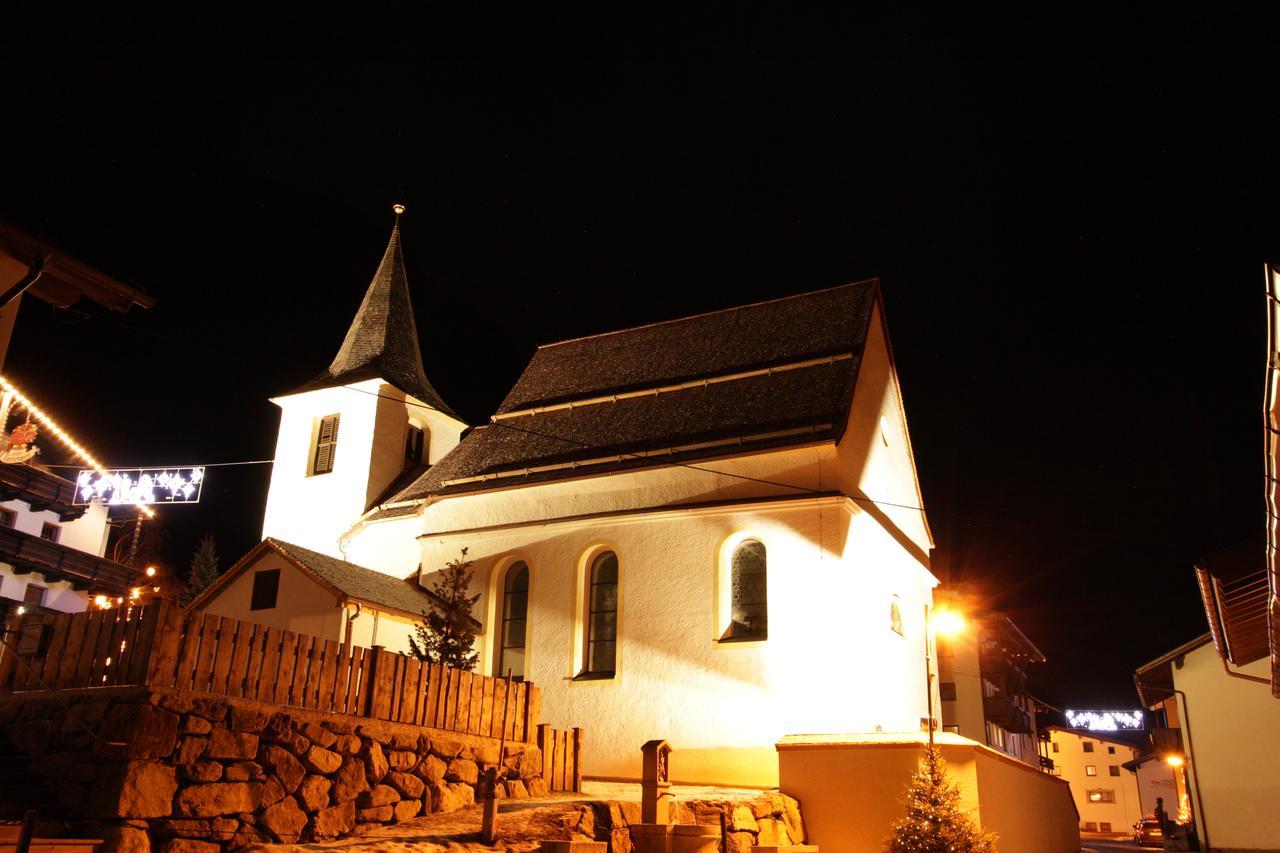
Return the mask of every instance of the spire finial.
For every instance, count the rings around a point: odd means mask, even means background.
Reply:
[[[401,203],[393,203],[392,209],[396,217],[396,222],[398,225],[399,217],[405,213],[406,209],[405,205]]]

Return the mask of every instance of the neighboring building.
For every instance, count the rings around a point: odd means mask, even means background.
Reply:
[[[1137,777],[1125,765],[1139,757],[1140,749],[1132,743],[1107,737],[1096,732],[1084,732],[1050,725],[1047,729],[1049,753],[1054,763],[1052,774],[1061,777],[1070,784],[1079,815],[1081,831],[1125,833],[1144,815]]]
[[[1152,734],[1152,752],[1162,760],[1173,759],[1184,763],[1175,775],[1177,798],[1172,806],[1166,798],[1166,809],[1176,816],[1182,803],[1196,824],[1201,841],[1216,850],[1280,851],[1280,771],[1280,743],[1273,734],[1280,729],[1280,704],[1269,691],[1271,668],[1266,656],[1236,666],[1220,657],[1211,634],[1205,634],[1139,668],[1134,675],[1142,701],[1157,717]],[[1262,551],[1257,550],[1255,564],[1262,564]]]
[[[29,612],[81,612],[87,608],[93,595],[100,593],[115,597],[127,595],[136,571],[104,557],[108,537],[107,510],[100,502],[85,506],[73,506],[74,484],[36,465],[0,463],[0,624],[20,607]]]
[[[187,610],[243,619],[274,627],[367,648],[377,645],[392,651],[407,653],[415,624],[429,608],[434,596],[418,584],[417,573],[401,579],[275,539],[262,541],[191,602]]]
[[[979,606],[968,593],[954,589],[941,591],[937,598],[966,614],[970,626],[956,637],[938,637],[938,674],[943,728],[992,747],[1036,768],[1042,765],[1036,728],[1037,701],[1028,692],[1028,671],[1031,665],[1045,662],[1045,657],[1008,617]]]
[[[873,281],[541,347],[490,423],[469,431],[430,386],[422,369],[397,227],[338,356],[321,377],[276,401],[283,412],[263,533],[397,577],[440,570],[465,547],[474,564],[483,673],[512,673],[542,686],[546,722],[588,730],[584,765],[591,776],[638,778],[640,743],[661,736],[676,745],[675,781],[776,785],[776,741],[795,732],[920,731],[926,714],[923,612],[936,581],[929,569],[929,537],[877,282]]]

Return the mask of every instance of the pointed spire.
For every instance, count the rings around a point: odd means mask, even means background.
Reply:
[[[336,356],[326,372],[301,390],[343,384],[371,378],[381,378],[400,390],[456,418],[456,414],[447,406],[427,380],[422,362],[417,331],[400,244],[399,219],[406,209],[401,203],[392,206],[396,219],[385,252],[352,323]]]

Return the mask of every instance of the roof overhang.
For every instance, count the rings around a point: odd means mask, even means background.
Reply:
[[[1148,708],[1161,702],[1173,695],[1175,687],[1173,679],[1173,665],[1188,654],[1211,642],[1213,638],[1210,633],[1206,633],[1137,668],[1134,674],[1135,687],[1144,706]]]
[[[127,311],[135,305],[144,308],[152,307],[155,301],[152,297],[63,253],[47,242],[0,222],[0,250],[30,269],[42,268],[39,277],[26,292],[58,307],[68,307],[84,297],[115,311]]]
[[[1280,540],[1280,481],[1277,476],[1277,459],[1280,455],[1280,335],[1280,271],[1268,264],[1264,270],[1266,280],[1268,357],[1264,396],[1265,456],[1266,461],[1265,486],[1267,512],[1265,565],[1266,579],[1266,592],[1263,610],[1270,660],[1272,695],[1280,699],[1280,548],[1277,544]]]

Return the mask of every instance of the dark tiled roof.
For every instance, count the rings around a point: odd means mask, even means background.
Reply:
[[[575,402],[535,413],[501,417],[470,432],[453,451],[390,502],[417,500],[435,494],[568,477],[581,472],[571,466],[545,471],[525,471],[542,466],[591,465],[591,472],[655,463],[651,457],[634,455],[671,450],[678,460],[724,454],[733,446],[722,442],[740,438],[745,449],[838,438],[846,422],[876,292],[876,282],[866,282],[805,295],[541,348],[503,405],[504,411]],[[694,383],[681,388],[599,402],[600,397],[686,382]],[[785,365],[791,367],[703,384],[699,381]],[[518,475],[481,482],[457,482],[501,473]]]
[[[384,255],[336,357],[325,372],[292,393],[336,386],[378,377],[397,388],[453,417],[458,417],[444,402],[427,380],[422,362],[416,325],[401,250],[398,224],[393,230]]]
[[[584,397],[672,383],[861,350],[878,285],[874,280],[631,329],[558,343],[540,347],[499,409],[500,413]]]
[[[401,579],[270,537],[266,541],[283,554],[303,566],[326,583],[352,598],[412,614],[418,614],[428,609],[433,597],[428,591],[417,584],[415,577]]]

